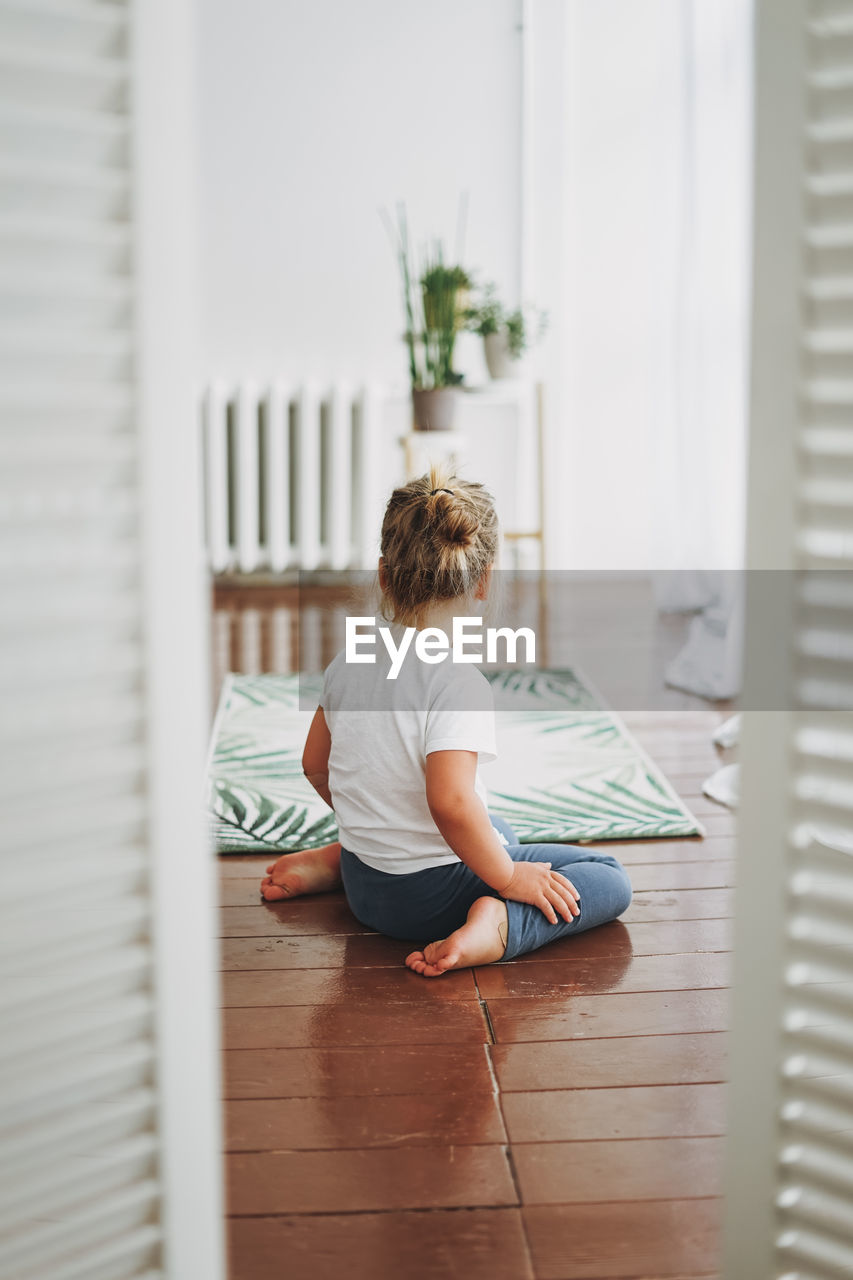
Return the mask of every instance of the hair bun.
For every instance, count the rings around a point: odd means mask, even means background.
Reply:
[[[498,526],[493,497],[482,484],[459,478],[446,463],[432,466],[427,474],[417,477],[393,491],[384,515],[380,540],[381,557],[380,580],[383,599],[394,619],[415,626],[434,602],[470,599],[495,558],[498,544]]]
[[[461,496],[444,489],[439,489],[429,498],[433,504],[435,533],[439,540],[450,546],[466,547],[471,544],[480,526],[479,515],[470,503]]]

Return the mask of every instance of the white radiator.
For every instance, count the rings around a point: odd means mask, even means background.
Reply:
[[[373,465],[379,442],[379,391],[369,387],[355,391],[342,384],[323,389],[309,385],[291,387],[277,382],[267,387],[241,381],[240,385],[212,384],[204,395],[202,409],[206,542],[210,567],[214,573],[238,572],[362,568],[374,567],[382,497]]]

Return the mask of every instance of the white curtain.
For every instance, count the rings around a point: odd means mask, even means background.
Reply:
[[[527,132],[531,181],[527,292],[551,314],[551,324],[539,354],[547,393],[549,564],[571,570],[710,570],[740,567],[743,547],[750,196],[751,0],[525,0],[533,84]],[[708,598],[704,587],[693,602],[700,606]]]
[[[678,29],[679,63],[659,89],[660,124],[672,144],[658,153],[669,171],[661,175],[662,213],[656,248],[661,286],[656,302],[657,368],[651,391],[658,403],[656,466],[658,493],[656,540],[660,568],[693,571],[740,568],[743,562],[750,277],[752,16],[751,0],[681,0],[667,9]]]
[[[661,186],[668,204],[656,246],[661,283],[656,376],[653,382],[660,414],[656,437],[657,498],[654,543],[660,574],[655,578],[658,603],[663,610],[703,610],[691,627],[688,643],[667,671],[668,682],[710,698],[730,698],[739,690],[743,613],[743,580],[735,571],[743,567],[749,346],[751,191],[752,0],[681,0],[669,10],[677,26],[680,57],[676,75],[661,84],[660,107],[673,146],[666,153],[669,170]]]

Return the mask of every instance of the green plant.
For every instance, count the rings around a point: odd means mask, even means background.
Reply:
[[[531,341],[527,328],[522,310],[518,308],[506,315],[505,328],[507,336],[507,344],[510,355],[514,358],[518,358],[527,348]]]
[[[463,376],[452,369],[456,335],[464,327],[467,313],[465,302],[471,282],[467,272],[460,265],[446,265],[441,242],[435,241],[431,251],[425,252],[419,275],[413,270],[405,206],[399,205],[396,231],[387,214],[383,216],[395,247],[401,279],[406,327],[403,337],[406,344],[411,384],[414,389],[428,389],[460,385]]]
[[[415,385],[439,387],[456,385],[462,381],[462,376],[453,370],[453,356],[456,337],[464,322],[464,309],[460,301],[460,294],[466,293],[471,283],[466,272],[459,266],[444,266],[442,247],[438,243],[435,247],[435,257],[426,267],[419,279],[423,324],[420,335],[422,345],[425,377]]]
[[[547,313],[531,306],[524,308],[519,307],[509,312],[500,302],[494,282],[483,286],[479,301],[466,312],[466,328],[484,337],[499,333],[506,333],[509,354],[514,358],[519,357],[526,349],[542,337],[547,327]]]
[[[498,298],[495,285],[489,284],[484,288],[480,302],[466,312],[466,328],[485,337],[499,332],[504,322],[504,309]]]

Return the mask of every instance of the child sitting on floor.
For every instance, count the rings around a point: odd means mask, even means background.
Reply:
[[[426,977],[436,977],[451,969],[508,960],[557,938],[612,920],[626,910],[632,895],[629,877],[617,859],[566,844],[520,844],[509,825],[487,810],[487,795],[477,762],[496,758],[491,687],[481,671],[473,665],[421,660],[410,645],[398,679],[388,680],[390,658],[378,646],[372,660],[348,664],[343,650],[326,669],[321,700],[310,727],[303,755],[304,774],[337,817],[340,843],[283,855],[269,868],[260,890],[267,902],[343,887],[351,910],[362,924],[392,937],[427,943],[406,956],[406,965]],[[449,637],[454,616],[470,616],[487,596],[498,543],[498,523],[492,499],[483,486],[434,471],[393,491],[382,523],[379,583],[391,631],[399,645],[407,628],[437,628]]]

